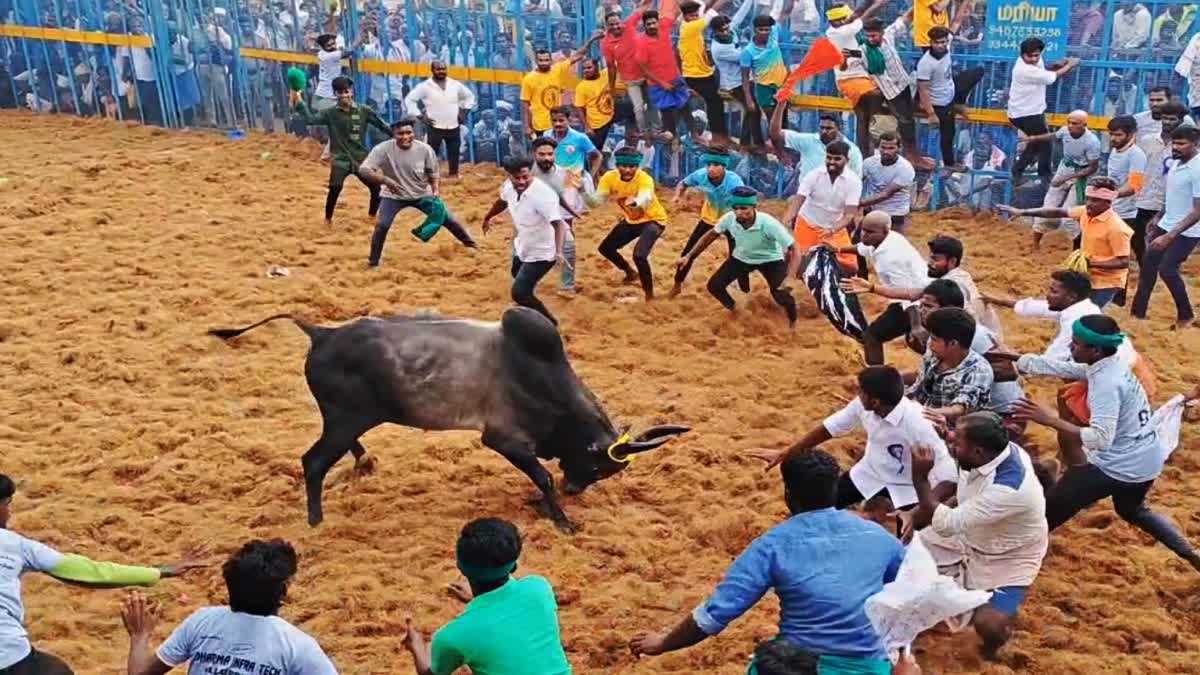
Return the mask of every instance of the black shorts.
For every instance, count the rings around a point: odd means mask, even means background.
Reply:
[[[0,675],[73,675],[73,670],[63,661],[56,656],[32,649],[29,655],[16,664],[0,670]]]
[[[910,322],[907,310],[898,302],[894,302],[869,325],[867,330],[878,342],[883,343],[905,336],[910,328]]]

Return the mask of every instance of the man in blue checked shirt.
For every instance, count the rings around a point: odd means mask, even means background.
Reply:
[[[807,449],[790,454],[781,465],[785,501],[792,516],[759,537],[738,557],[712,595],[669,631],[636,634],[629,645],[634,655],[652,656],[689,647],[719,633],[754,605],[770,590],[774,590],[781,604],[778,636],[772,643],[803,654],[803,660],[823,672],[864,675],[885,675],[893,672],[884,647],[864,612],[865,601],[895,578],[905,552],[899,541],[878,525],[853,514],[835,509],[839,466],[834,458],[821,450]]]

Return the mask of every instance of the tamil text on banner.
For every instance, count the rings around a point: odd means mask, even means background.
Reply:
[[[1042,59],[1048,64],[1062,59],[1066,54],[1070,13],[1068,0],[988,0],[984,42],[982,48],[984,55],[1010,56],[1015,60],[1018,56],[1020,43],[1030,37],[1038,37],[1047,45]]]

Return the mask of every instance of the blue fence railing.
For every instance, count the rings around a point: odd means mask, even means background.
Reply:
[[[404,114],[404,95],[425,75],[423,66],[438,58],[480,76],[464,78],[479,100],[463,127],[465,161],[496,162],[524,149],[519,88],[514,81],[494,74],[529,71],[535,49],[548,49],[561,60],[592,34],[612,7],[630,11],[630,0],[458,0],[342,1],[341,13],[332,17],[326,0],[0,0],[0,107],[117,118],[150,124],[308,133],[289,111],[284,75],[289,66],[305,67],[316,82],[316,35],[336,31],[347,44],[362,42],[347,70],[356,80],[356,96],[391,120]],[[1102,117],[1144,110],[1149,88],[1163,84],[1186,96],[1187,83],[1173,68],[1200,27],[1200,5],[1174,0],[1143,2],[1036,0],[1032,4],[1052,9],[1062,29],[1061,54],[1081,58],[1081,65],[1049,90],[1051,112],[1083,109]],[[1002,124],[961,124],[955,142],[956,158],[973,171],[947,177],[921,174],[918,201],[938,206],[965,202],[977,207],[1012,199],[1006,174],[1018,145],[1014,130]],[[972,107],[1003,110],[1016,51],[1005,46],[1022,25],[1001,25],[1007,0],[957,3],[953,49],[956,68],[982,66],[985,74],[969,101]],[[782,22],[785,60],[797,63],[825,27],[822,5],[815,0],[791,0]],[[734,167],[748,183],[768,194],[782,194],[797,182],[792,170],[764,155],[745,154]],[[653,170],[667,186],[698,164],[698,154],[683,128],[684,139],[677,153],[671,146],[656,147]],[[799,95],[838,96],[831,73],[800,83]],[[790,128],[815,131],[819,110],[802,105],[789,113]],[[927,154],[938,156],[936,131],[920,124],[919,139]],[[906,29],[898,47],[914,66],[920,52]],[[366,61],[413,65],[383,73],[359,67]],[[909,8],[897,4],[882,11],[882,19],[893,21]],[[608,150],[624,143],[624,130],[618,125],[610,136]],[[728,113],[735,134],[742,116],[732,102]],[[741,0],[758,3],[755,13],[771,12],[773,0]],[[854,136],[849,114],[841,111],[848,135]],[[698,97],[691,110],[704,110]],[[703,115],[691,118],[703,129]]]

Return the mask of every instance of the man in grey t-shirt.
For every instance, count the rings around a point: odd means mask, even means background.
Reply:
[[[915,178],[915,170],[911,163],[900,155],[900,143],[895,133],[885,132],[880,135],[878,154],[866,159],[862,165],[863,193],[860,205],[864,212],[872,210],[882,210],[890,216],[892,227],[902,233],[906,229],[912,202],[912,188]]]
[[[427,216],[425,223],[413,231],[414,235],[427,241],[441,224],[469,249],[477,246],[467,230],[446,208],[439,195],[440,188],[438,160],[431,146],[414,138],[414,120],[405,117],[391,125],[393,138],[374,147],[360,166],[360,174],[369,181],[382,185],[382,198],[368,262],[371,267],[378,267],[389,230],[397,214],[405,208],[416,208]]]
[[[1044,198],[1043,208],[1069,210],[1084,203],[1084,191],[1087,179],[1098,172],[1100,164],[1101,144],[1098,136],[1088,128],[1088,114],[1080,109],[1068,114],[1067,125],[1055,132],[1025,137],[1026,143],[1060,140],[1063,148],[1063,156]],[[1045,233],[1062,226],[1072,238],[1080,236],[1078,221],[1041,218],[1033,218],[1033,249],[1037,250]]]

